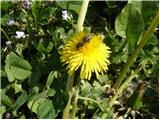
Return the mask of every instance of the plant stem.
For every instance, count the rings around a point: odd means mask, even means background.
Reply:
[[[73,107],[71,115],[72,120],[73,118],[74,120],[76,116],[75,116],[78,109],[77,105],[78,101],[79,91],[79,83],[75,88],[75,98],[73,102]]]
[[[150,36],[154,31],[154,30],[157,26],[159,22],[159,12],[157,12],[157,13],[148,29],[145,33],[140,42],[138,46],[131,56],[129,57],[121,72],[119,77],[118,77],[114,86],[114,88],[117,88],[115,89],[119,88],[120,84],[121,86],[122,81],[124,78],[131,65],[132,65],[134,61],[137,57],[139,53],[148,40],[148,39]]]
[[[109,104],[109,108],[113,108],[112,107],[114,103],[114,102],[123,91],[127,86],[131,80],[135,77],[137,73],[141,70],[142,66],[138,67],[135,71],[136,72],[131,73],[131,74],[128,78],[120,87],[116,93],[111,100]]]
[[[78,19],[77,26],[76,30],[78,31],[76,32],[79,32],[83,30],[83,25],[86,14],[89,2],[89,0],[83,0],[82,6],[80,12]]]
[[[102,106],[104,105],[102,105],[96,101],[90,98],[84,97],[80,97],[79,95],[78,99],[91,101],[92,102],[96,103],[102,111],[105,111],[105,108]]]
[[[0,28],[3,33],[7,39],[9,42],[10,40],[6,32],[1,28]]]
[[[72,91],[74,79],[74,75],[71,76],[68,76],[67,82],[66,89],[69,95],[69,99],[67,104],[63,112],[63,114],[62,118],[65,119],[69,119],[70,117],[70,111],[71,101],[73,94],[73,89]]]
[[[63,112],[63,118],[69,118],[70,116],[70,111],[71,101],[73,94],[73,89],[72,91],[73,85],[74,77],[70,78],[67,80],[67,90],[69,95],[69,99],[66,107]],[[89,0],[83,0],[83,1],[80,12],[78,19],[76,31],[79,32],[83,30],[83,25],[87,10],[89,2]],[[75,95],[75,100],[73,102],[73,108],[71,116],[71,118],[75,118],[75,114],[76,114],[78,107],[77,109],[78,97],[79,91],[79,87],[78,85],[74,88],[76,88]]]

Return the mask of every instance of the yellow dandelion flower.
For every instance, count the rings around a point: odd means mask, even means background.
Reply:
[[[110,55],[111,52],[109,50],[110,48],[103,43],[103,40],[101,35],[97,35],[90,33],[82,32],[74,34],[68,41],[67,41],[61,54],[61,61],[65,64],[67,64],[68,73],[71,75],[79,68],[80,68],[80,78],[82,79],[86,79],[90,80],[92,74],[94,71],[97,77],[98,78],[100,74],[103,74],[108,68],[108,64],[109,66],[110,62],[108,59]]]

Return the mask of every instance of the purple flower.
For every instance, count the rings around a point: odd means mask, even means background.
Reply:
[[[11,26],[15,24],[15,22],[13,18],[10,18],[8,22],[7,21],[7,25]]]
[[[26,8],[29,9],[29,3],[30,5],[29,0],[25,0],[24,2],[26,3],[24,3]]]
[[[6,113],[5,118],[6,119],[10,119],[11,117],[10,113]]]

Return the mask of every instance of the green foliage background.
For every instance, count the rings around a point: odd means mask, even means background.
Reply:
[[[0,114],[1,118],[30,118],[34,119],[38,118],[47,119],[62,118],[62,113],[68,101],[68,95],[66,90],[67,74],[66,66],[63,66],[60,60],[60,53],[63,47],[64,43],[70,36],[74,32],[82,2],[82,1],[40,1],[30,1],[29,9],[27,9],[23,1],[1,1],[1,91],[1,103]],[[115,1],[90,1],[84,24],[85,29],[94,33],[99,33],[105,36],[104,41],[111,49],[112,53],[110,58],[111,64],[108,71],[97,80],[93,74],[92,80],[88,81],[81,81],[81,87],[79,95],[77,118],[121,118],[158,118],[159,109],[158,105],[159,101],[158,82],[158,73],[159,69],[158,54],[158,39],[159,31],[157,30],[152,34],[147,43],[141,51],[134,64],[127,73],[126,80],[133,70],[134,72],[142,62],[146,61],[142,69],[130,83],[117,100],[117,104],[110,110],[106,109],[110,100],[114,94],[112,87],[121,70],[126,62],[129,55],[131,55],[137,46],[140,39],[151,23],[158,10],[158,1],[131,1],[129,2],[125,1],[121,2]],[[25,38],[16,38],[16,31],[23,31],[25,34]],[[67,20],[63,19],[62,11],[67,10],[68,16],[69,16]],[[14,25],[7,24],[12,18],[15,22]],[[10,41],[12,48],[6,45],[6,41]],[[139,88],[138,86],[145,86]]]

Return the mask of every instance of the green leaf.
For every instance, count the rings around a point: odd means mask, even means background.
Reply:
[[[13,74],[9,67],[9,64],[6,64],[5,67],[5,71],[7,74],[9,82],[13,82],[15,79]]]
[[[158,41],[157,37],[153,34],[152,34],[149,39],[147,43],[146,42],[146,46],[149,45],[158,45]]]
[[[53,43],[49,41],[49,42],[44,41],[43,39],[40,39],[38,45],[36,47],[39,52],[47,53],[51,52],[51,51],[53,47]]]
[[[9,19],[9,15],[7,14],[5,15],[3,15],[0,20],[1,25],[6,25]]]
[[[8,64],[15,67],[19,67],[23,69],[30,70],[32,69],[32,67],[29,63],[29,62],[17,56],[15,53],[11,52],[11,53],[7,55],[6,59],[6,63],[10,63]]]
[[[141,106],[142,108],[142,99],[144,92],[144,83],[140,83],[137,88],[134,92],[130,97],[128,100],[128,102],[127,102],[129,107],[133,107],[131,108],[138,110]]]
[[[51,97],[55,95],[56,91],[53,89],[49,88],[47,94],[47,96]]]
[[[81,92],[82,90],[82,96],[86,96],[90,95],[92,90],[92,86],[86,81],[82,81],[82,85],[81,90],[82,88]],[[90,93],[90,94],[89,95],[89,93]]]
[[[39,119],[54,119],[56,116],[55,110],[51,100],[49,100],[45,99],[40,105],[38,108],[37,115]]]
[[[25,10],[25,9],[22,8],[21,11],[23,12],[20,12],[20,17],[21,21],[26,22],[27,22],[27,18],[26,20],[27,16],[28,18],[27,13]]]
[[[1,106],[0,109],[0,119],[2,119],[2,115],[6,112],[6,110],[5,106]]]
[[[23,80],[30,76],[31,75],[31,71],[25,70],[18,67],[10,66],[11,70],[13,73],[15,78],[19,80]]]
[[[24,114],[21,116],[20,117],[19,119],[26,119],[25,115]]]
[[[20,55],[22,55],[22,52],[24,48],[24,45],[19,43],[16,45],[16,52]]]
[[[28,104],[27,104],[29,109],[33,112],[37,114],[37,110],[40,104],[40,102],[41,104],[44,99],[42,98],[36,99],[36,96],[34,96],[34,99],[30,100],[29,100]]]
[[[28,83],[31,88],[34,87],[41,77],[42,75],[42,73],[40,69],[41,67],[37,66],[36,69],[37,70],[34,70],[28,80]],[[35,69],[35,68],[34,67],[34,69]]]
[[[55,91],[54,89],[49,89],[45,91],[44,91],[29,98],[29,101],[27,105],[29,109],[33,112],[37,114],[37,111],[40,104],[44,101],[47,96],[51,96],[50,97],[54,96],[56,92]]]
[[[30,97],[29,100],[28,104],[27,105],[29,109],[33,112],[37,113],[37,109],[41,101],[42,102],[43,101],[46,95],[46,91],[40,93]]]
[[[29,95],[30,97],[36,95],[34,94],[38,94],[39,90],[39,87],[37,86],[36,86],[32,87],[32,88]]]
[[[46,87],[49,88],[54,78],[54,76],[55,76],[53,71],[51,71],[48,76],[46,84]]]
[[[129,9],[129,5],[126,5],[123,9],[121,13],[119,14],[121,15],[118,15],[115,21],[115,29],[118,35],[122,37],[122,38],[126,38],[126,32],[128,20],[129,12],[128,14]]]
[[[49,42],[47,47],[47,51],[48,53],[51,52],[51,51],[53,47],[53,43],[51,42]]]
[[[53,8],[53,7],[49,9],[50,16],[51,15],[55,15],[57,8]]]
[[[134,49],[139,39],[142,34],[144,27],[143,20],[141,15],[135,7],[131,4],[127,4],[123,9],[121,13],[116,19],[115,23],[115,27],[117,34],[121,36],[122,38],[126,38],[128,42],[129,46],[129,53],[131,53]]]
[[[148,26],[149,25],[151,21],[153,16],[155,15],[158,10],[158,1],[146,1],[141,0],[137,1],[131,1],[131,3],[139,12],[142,16],[145,24]]]
[[[13,4],[9,1],[1,1],[1,7],[0,5],[1,10],[7,11]]]
[[[142,17],[138,11],[134,6],[130,5],[129,14],[128,22],[126,32],[127,38],[129,45],[129,52],[131,53],[137,44],[138,41],[142,34],[144,27],[144,25]]]
[[[71,10],[75,11],[78,15],[79,13],[81,8],[82,2],[83,1],[59,1],[59,4],[58,5],[64,9]]]
[[[42,6],[41,2],[42,4],[42,0],[37,1],[33,0],[29,3],[31,3],[31,6],[32,10],[31,8],[32,12],[32,16],[33,14],[35,24],[37,24],[39,19],[37,18],[40,18],[39,13],[39,11],[38,11]]]
[[[31,70],[32,68],[28,61],[25,60],[17,56],[15,53],[11,52],[11,53],[7,55],[6,60],[5,71],[7,74],[9,81],[12,82],[16,79],[20,80],[24,80],[25,79],[31,75]]]
[[[37,47],[38,51],[45,53],[48,51],[46,49],[43,45],[43,39],[41,39],[40,38],[39,43]]]
[[[109,79],[107,74],[103,75],[100,75],[98,79],[100,82],[106,84],[111,82]]]
[[[12,103],[9,97],[2,92],[1,93],[1,100],[2,104],[6,105],[7,107],[11,107],[12,105]]]
[[[17,111],[28,99],[28,95],[25,93],[24,93],[20,95],[16,101],[13,108],[13,113],[16,117]]]

